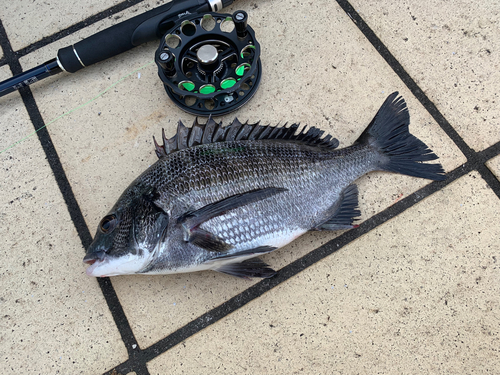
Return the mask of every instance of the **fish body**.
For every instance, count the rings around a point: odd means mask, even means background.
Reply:
[[[281,247],[308,231],[350,229],[358,215],[358,191],[354,181],[371,171],[383,170],[436,180],[444,179],[444,172],[440,164],[422,163],[438,158],[425,144],[409,133],[409,114],[404,100],[395,93],[389,96],[371,123],[352,146],[337,150],[338,141],[330,136],[322,138],[323,132],[313,127],[299,132],[296,124],[286,127],[273,127],[256,124],[242,124],[236,120],[226,128],[210,119],[205,125],[194,124],[189,130],[180,123],[176,136],[170,139],[163,138],[163,146],[155,145],[159,160],[133,181],[99,225],[96,235],[83,261],[88,263],[87,274],[91,276],[110,276],[124,274],[161,274],[213,270],[241,277],[270,277],[276,273],[257,257]]]

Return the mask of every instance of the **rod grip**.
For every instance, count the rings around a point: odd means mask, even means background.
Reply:
[[[175,0],[168,3],[101,31],[71,46],[66,47],[59,50],[57,55],[59,62],[64,70],[68,72],[73,73],[83,68],[117,55],[143,43],[160,38],[163,32],[172,27],[179,14],[188,11],[198,10],[202,11],[209,10],[210,6],[207,0]]]

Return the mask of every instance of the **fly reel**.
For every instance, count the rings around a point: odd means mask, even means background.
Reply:
[[[199,116],[222,115],[233,111],[239,108],[252,98],[256,91],[261,77],[260,46],[256,40],[254,32],[247,24],[247,14],[243,11],[237,11],[233,15],[213,13],[199,14],[189,14],[178,21],[170,31],[165,34],[155,55],[155,61],[158,67],[158,74],[165,86],[166,92],[176,105],[185,111]]]

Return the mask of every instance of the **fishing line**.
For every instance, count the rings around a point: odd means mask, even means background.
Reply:
[[[85,107],[102,96],[103,95],[118,84],[130,76],[151,65],[155,62],[151,61],[146,64],[122,77],[117,81],[112,84],[104,90],[91,99],[85,103],[80,105],[57,117],[50,121],[49,122],[25,137],[14,143],[9,146],[0,152],[0,155],[9,150],[20,143],[31,137],[41,130],[45,128],[49,125],[66,116],[80,109]]]

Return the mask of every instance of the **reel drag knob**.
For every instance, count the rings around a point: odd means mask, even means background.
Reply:
[[[205,44],[198,49],[197,54],[197,58],[199,63],[203,66],[203,70],[213,70],[218,67],[219,64],[217,48],[210,44]]]

